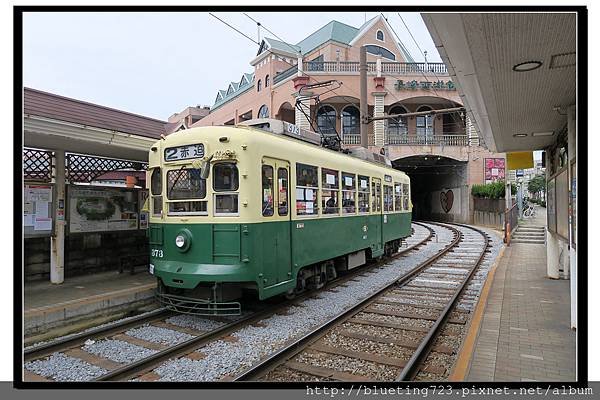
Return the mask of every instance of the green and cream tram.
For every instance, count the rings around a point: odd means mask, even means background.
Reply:
[[[173,133],[151,147],[147,180],[150,184],[150,271],[158,280],[157,296],[165,306],[182,312],[204,314],[240,313],[239,299],[243,290],[256,291],[260,300],[281,294],[291,296],[308,288],[318,288],[341,272],[364,264],[367,260],[396,252],[401,240],[411,233],[410,181],[406,174],[381,163],[326,149],[286,135],[243,126],[194,128]]]

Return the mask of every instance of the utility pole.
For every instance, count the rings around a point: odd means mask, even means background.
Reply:
[[[361,146],[368,149],[368,115],[367,92],[367,62],[366,47],[361,45],[360,52],[360,63],[359,67],[360,77],[360,124]]]

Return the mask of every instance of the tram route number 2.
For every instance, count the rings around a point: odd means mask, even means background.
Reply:
[[[154,257],[162,258],[163,256],[163,250],[161,249],[151,249],[151,256]]]

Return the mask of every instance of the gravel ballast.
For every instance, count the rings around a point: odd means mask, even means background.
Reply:
[[[141,327],[132,329],[125,332],[127,335],[151,342],[169,345],[177,344],[193,338],[195,336],[165,328],[149,325],[145,325]]]
[[[156,353],[158,351],[138,346],[124,341],[108,339],[92,343],[93,344],[86,344],[82,349],[88,352],[120,363],[130,363],[149,356]]]
[[[28,362],[24,364],[24,368],[41,376],[52,379],[56,381],[89,381],[107,373],[108,371],[102,368],[90,364],[82,360],[59,353],[55,353],[44,359]]]

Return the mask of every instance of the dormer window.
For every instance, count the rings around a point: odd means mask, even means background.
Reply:
[[[262,88],[262,84],[261,80],[258,80],[257,85],[257,92],[260,92]]]
[[[265,88],[269,87],[270,80],[270,76],[268,75],[266,75],[265,80]]]
[[[376,33],[376,39],[380,41],[384,41],[384,34],[382,30],[378,30]]]

